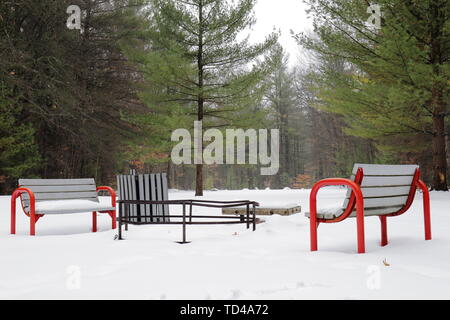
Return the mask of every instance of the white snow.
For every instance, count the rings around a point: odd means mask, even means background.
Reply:
[[[418,193],[412,208],[403,216],[388,219],[390,243],[387,247],[379,247],[380,227],[377,217],[366,218],[366,255],[356,255],[356,225],[354,219],[331,225],[321,225],[319,229],[319,252],[309,252],[309,221],[302,213],[288,217],[276,216],[262,217],[267,223],[258,225],[256,233],[248,230],[243,225],[221,226],[188,226],[188,239],[193,243],[185,245],[174,243],[181,239],[181,226],[130,226],[130,231],[125,233],[126,241],[113,241],[117,231],[111,229],[111,220],[106,213],[98,219],[99,233],[91,233],[91,214],[55,215],[44,216],[37,224],[37,237],[28,237],[28,218],[18,208],[17,223],[17,235],[9,235],[10,199],[7,195],[0,198],[0,299],[251,299],[450,299],[450,193],[433,192],[431,208],[434,240],[424,242],[422,196]],[[203,199],[226,200],[256,200],[266,207],[284,206],[288,203],[300,203],[304,212],[308,210],[309,190],[208,191]],[[319,207],[339,206],[345,196],[345,189],[329,188],[319,193]],[[195,195],[189,191],[172,191],[169,199],[190,199]],[[220,210],[199,208],[197,213],[220,214]],[[173,207],[173,213],[180,212],[180,208]],[[109,198],[101,198],[108,203]]]
[[[78,211],[104,211],[113,209],[112,205],[111,200],[107,201],[98,202],[90,200],[78,199],[77,200],[71,199],[64,200],[58,200],[38,201],[35,208],[37,213],[58,214],[58,212],[70,210],[71,212]]]

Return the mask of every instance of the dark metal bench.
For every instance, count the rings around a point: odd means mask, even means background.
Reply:
[[[128,230],[128,224],[135,225],[182,225],[182,241],[178,243],[188,243],[186,239],[186,225],[208,225],[231,224],[246,224],[248,230],[252,225],[255,232],[257,220],[255,213],[258,203],[253,201],[244,200],[240,201],[218,201],[196,200],[168,200],[168,191],[167,176],[164,174],[126,175],[118,176],[118,180],[119,198],[118,202],[119,208],[119,215],[118,219],[119,225],[119,240],[123,240],[122,233],[122,226],[125,225],[125,229]],[[246,207],[246,216],[243,218],[234,216],[223,216],[195,215],[192,208],[196,207],[219,208],[219,209],[235,207],[242,206]],[[169,212],[169,207],[174,205],[182,207],[182,214],[172,215]]]

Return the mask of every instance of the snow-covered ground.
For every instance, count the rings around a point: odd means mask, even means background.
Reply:
[[[418,194],[412,208],[403,216],[389,219],[390,245],[384,248],[379,246],[380,235],[378,218],[366,218],[366,255],[356,255],[356,226],[354,218],[338,224],[319,226],[319,252],[309,253],[309,220],[302,214],[286,217],[277,216],[265,217],[266,223],[258,225],[257,232],[248,231],[243,225],[221,226],[188,226],[188,239],[193,243],[186,245],[177,244],[181,236],[181,226],[131,226],[125,241],[113,241],[117,232],[110,229],[111,220],[106,214],[99,217],[99,233],[90,233],[91,214],[46,216],[37,223],[37,237],[28,237],[28,218],[18,210],[17,236],[9,236],[9,196],[0,197],[0,299],[24,299],[200,299],[450,299],[450,194],[433,192],[431,208],[434,240],[424,242],[422,196]],[[270,190],[254,191],[229,191],[207,192],[204,199],[227,200],[246,199],[259,201],[263,206],[274,206],[295,203],[301,204],[304,211],[308,210],[309,190]],[[319,207],[340,205],[346,192],[342,189],[330,188],[320,192]],[[171,191],[170,199],[193,199],[193,192]],[[200,209],[196,212],[221,214],[218,210]]]

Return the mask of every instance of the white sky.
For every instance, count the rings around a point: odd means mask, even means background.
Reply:
[[[281,37],[279,41],[290,55],[290,63],[292,64],[296,62],[300,51],[300,48],[290,34],[291,29],[296,33],[304,31],[312,30],[312,21],[307,19],[307,15],[305,11],[306,7],[302,0],[258,0],[255,9],[255,14],[257,21],[252,30],[250,40],[257,42],[263,41],[266,35],[270,34],[274,29],[281,30]]]

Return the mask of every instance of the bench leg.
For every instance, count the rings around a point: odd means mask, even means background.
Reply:
[[[379,217],[381,224],[381,246],[386,246],[388,245],[388,241],[387,224],[387,217],[385,216],[379,216]]]
[[[97,232],[97,212],[92,212],[92,232]]]
[[[310,222],[310,250],[313,252],[318,250],[318,247],[317,230],[319,226],[319,225],[315,217],[313,218],[311,215]]]
[[[429,195],[424,195],[424,215],[425,235],[425,240],[431,240],[432,238],[431,224],[430,209],[430,204]]]
[[[37,221],[35,212],[31,212],[30,215],[30,236],[35,236],[36,232],[35,233],[36,228],[35,230],[36,221]]]
[[[123,240],[122,235],[122,224],[120,219],[119,219],[118,234],[118,240]]]
[[[256,209],[254,204],[253,207],[253,231],[256,231]]]
[[[432,238],[431,224],[430,205],[430,197],[429,193],[428,188],[424,182],[420,180],[418,182],[418,187],[422,190],[423,194],[423,202],[424,218],[425,236],[425,240],[431,240]]]
[[[250,227],[250,210],[249,205],[247,205],[246,212],[246,224],[248,230]]]
[[[12,197],[11,202],[11,218],[10,233],[12,234],[16,234],[16,201],[15,197]]]
[[[116,211],[112,211],[108,212],[112,220],[112,228],[113,230],[117,228],[117,224]]]
[[[358,254],[364,254],[365,252],[365,245],[364,216],[364,209],[363,205],[357,204],[357,219],[356,217],[357,223],[357,236],[358,250]],[[362,202],[362,197],[361,200],[361,204]]]

